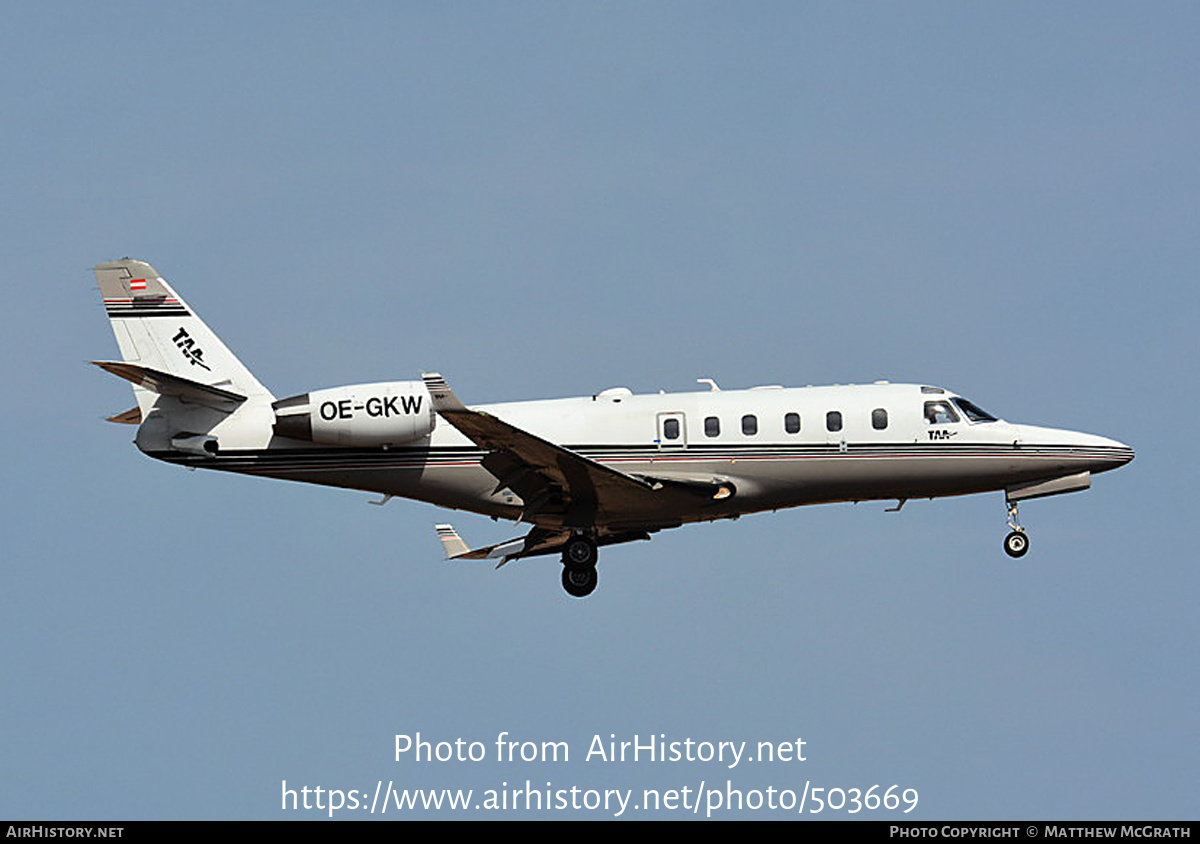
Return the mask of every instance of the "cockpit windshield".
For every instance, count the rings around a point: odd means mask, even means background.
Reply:
[[[968,400],[961,397],[956,397],[952,399],[955,406],[972,422],[993,422],[998,421],[997,418]]]

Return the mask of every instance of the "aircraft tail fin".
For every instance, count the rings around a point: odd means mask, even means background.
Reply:
[[[145,415],[155,402],[154,392],[161,392],[145,381],[149,377],[156,377],[160,385],[174,378],[216,391],[245,397],[272,396],[150,264],[135,259],[126,258],[98,265],[94,269],[104,304],[124,362],[141,371],[138,379],[107,364],[106,369],[132,381],[141,411]]]

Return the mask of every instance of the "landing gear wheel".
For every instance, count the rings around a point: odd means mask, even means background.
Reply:
[[[1029,548],[1029,539],[1019,522],[1017,501],[1006,501],[1008,513],[1008,525],[1013,530],[1005,537],[1004,544],[1005,551],[1011,558],[1019,558],[1025,555]]]
[[[1014,530],[1005,537],[1004,544],[1004,549],[1009,556],[1015,558],[1019,558],[1025,555],[1029,549],[1029,540],[1027,534],[1021,530]]]
[[[565,591],[570,595],[577,598],[582,598],[591,594],[595,589],[598,583],[598,574],[595,566],[583,567],[564,565],[562,572],[562,585]]]
[[[583,536],[575,536],[570,539],[564,548],[562,558],[564,565],[568,568],[594,568],[598,557],[596,544],[590,538]]]

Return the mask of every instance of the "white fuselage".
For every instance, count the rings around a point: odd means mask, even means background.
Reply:
[[[599,530],[653,529],[771,509],[824,502],[945,496],[1008,489],[1020,484],[1115,469],[1133,458],[1132,449],[1111,439],[1070,431],[1017,425],[971,412],[979,410],[948,391],[915,385],[879,384],[636,395],[619,388],[588,397],[508,403],[474,407],[525,431],[629,475],[702,483],[729,483],[733,494],[698,506],[615,516]],[[325,446],[254,432],[224,438],[217,456],[181,454],[149,440],[138,444],[152,456],[189,465],[378,492],[501,517],[521,517],[527,503],[480,465],[486,452],[439,418],[430,435],[407,445],[364,447]],[[554,518],[529,520],[554,528]]]

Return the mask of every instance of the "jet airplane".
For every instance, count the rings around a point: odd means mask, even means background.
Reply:
[[[448,559],[510,561],[541,555],[561,554],[563,589],[580,598],[596,589],[598,547],[640,540],[681,525],[809,504],[872,500],[906,500],[1003,491],[1009,513],[1005,552],[1019,558],[1029,550],[1029,536],[1017,520],[1020,501],[1087,489],[1093,475],[1122,466],[1135,457],[1131,447],[1103,436],[1005,422],[953,391],[936,386],[882,382],[860,385],[722,390],[708,378],[706,391],[639,395],[620,387],[576,398],[471,406],[462,403],[441,374],[425,373],[421,379],[330,387],[276,400],[149,263],[127,258],[95,266],[95,276],[123,359],[93,363],[132,383],[138,406],[109,420],[138,426],[134,444],[147,455],[173,464],[375,492],[512,520],[530,525],[524,537],[472,550],[449,524],[435,527]]]

